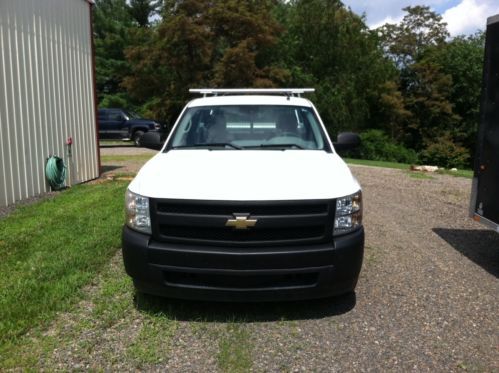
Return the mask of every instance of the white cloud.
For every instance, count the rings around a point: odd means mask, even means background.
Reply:
[[[420,5],[424,4],[438,11],[442,9],[450,6],[456,3],[456,0],[376,0],[343,0],[343,3],[351,8],[355,13],[359,14],[366,13],[367,23],[369,27],[374,28],[382,25],[387,22],[397,21],[402,20],[404,13],[401,9],[410,6]]]
[[[486,23],[486,19],[491,16],[499,13],[499,5],[496,0],[462,0],[459,4],[454,7],[447,9],[442,15],[444,21],[447,22],[449,31],[452,36],[463,34],[471,34],[479,30],[484,30]]]
[[[372,29],[375,29],[387,23],[394,24],[398,24],[403,18],[403,14],[400,14],[398,17],[394,18],[392,16],[388,16],[383,19],[382,20],[368,26]]]
[[[367,23],[370,28],[376,28],[386,23],[398,23],[404,16],[402,9],[407,6],[426,5],[436,12],[442,15],[444,21],[448,23],[448,29],[451,36],[474,33],[477,29],[484,30],[486,23],[486,19],[491,16],[499,13],[499,0],[388,0],[343,0],[344,4],[349,7],[357,14],[366,14]]]

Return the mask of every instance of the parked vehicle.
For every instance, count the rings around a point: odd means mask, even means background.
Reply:
[[[485,54],[480,123],[475,160],[470,209],[471,216],[476,220],[499,232],[499,199],[497,195],[499,191],[499,14],[488,19],[486,35]]]
[[[268,301],[325,297],[352,292],[356,286],[363,258],[364,242],[361,187],[334,148],[345,149],[359,144],[359,137],[351,133],[339,134],[337,143],[333,145],[314,105],[300,95],[312,89],[248,90],[213,89],[209,90],[191,90],[205,96],[187,103],[163,147],[158,133],[144,134],[144,143],[149,147],[162,147],[161,151],[144,165],[126,191],[126,222],[122,235],[123,254],[126,271],[131,276],[138,291],[169,297],[232,301]]]
[[[103,108],[98,110],[99,132],[99,139],[109,139],[132,140],[136,146],[140,146],[143,134],[149,131],[160,130],[162,125],[153,120],[141,118],[140,116],[132,112],[117,108]]]

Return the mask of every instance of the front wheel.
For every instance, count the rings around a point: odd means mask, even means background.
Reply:
[[[144,133],[144,132],[139,130],[134,132],[132,139],[135,145],[135,146],[140,147],[141,145],[141,140]]]

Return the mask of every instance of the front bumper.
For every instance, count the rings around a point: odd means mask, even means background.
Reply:
[[[364,244],[364,229],[336,238],[331,243],[302,246],[237,248],[229,247],[195,246],[153,241],[150,236],[136,232],[125,226],[122,233],[123,257],[126,271],[133,278],[136,288],[141,292],[174,298],[222,301],[269,301],[319,298],[343,294],[355,290],[362,263]]]

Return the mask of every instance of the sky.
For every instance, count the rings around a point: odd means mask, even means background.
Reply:
[[[447,27],[451,36],[464,35],[472,34],[478,30],[484,30],[486,25],[487,18],[491,16],[499,13],[499,0],[343,0],[344,4],[352,9],[355,13],[360,14],[365,13],[369,27],[375,28],[386,23],[398,23],[403,17],[403,13],[402,8],[407,6],[426,5],[443,17],[443,21],[447,23]]]

